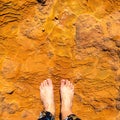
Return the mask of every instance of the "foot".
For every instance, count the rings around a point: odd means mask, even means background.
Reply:
[[[70,81],[66,80],[62,80],[61,83],[61,89],[60,87],[61,93],[61,103],[62,101],[61,106],[62,119],[65,119],[68,115],[72,114],[72,103],[74,92],[74,87],[72,83]]]
[[[40,88],[40,93],[41,99],[45,108],[45,111],[47,111],[53,114],[54,116],[55,112],[54,98],[53,89],[53,85],[51,79],[46,79],[48,80],[45,80],[41,83]]]

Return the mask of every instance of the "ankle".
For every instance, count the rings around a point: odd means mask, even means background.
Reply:
[[[61,112],[62,116],[62,120],[66,118],[71,114],[73,114],[71,110],[62,110]]]
[[[54,106],[50,107],[51,106],[47,107],[46,106],[45,111],[46,111],[50,112],[54,117],[55,113],[55,107]]]
[[[46,109],[48,110],[46,110],[45,108],[45,111],[50,112],[54,117],[55,113],[55,110]]]

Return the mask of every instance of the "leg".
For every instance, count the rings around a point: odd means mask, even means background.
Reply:
[[[55,109],[54,101],[53,86],[52,81],[50,79],[46,79],[48,80],[43,81],[40,86],[40,93],[41,99],[43,103],[44,107],[44,111],[42,113],[41,111],[40,118],[37,120],[53,120],[54,119]]]
[[[61,83],[61,89],[60,87],[61,93],[61,101],[62,99],[61,103],[62,101],[61,106],[62,119],[71,120],[80,120],[77,116],[72,113],[72,103],[74,92],[74,87],[72,83],[69,82],[71,81],[66,80],[62,80]]]

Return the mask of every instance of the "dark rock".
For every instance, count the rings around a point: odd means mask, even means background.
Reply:
[[[37,0],[40,4],[44,6],[47,0]]]

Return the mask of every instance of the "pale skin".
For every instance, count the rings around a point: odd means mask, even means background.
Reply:
[[[72,114],[72,103],[74,92],[74,87],[72,83],[70,81],[66,80],[62,79],[64,80],[61,80],[60,92],[61,96],[61,109],[62,119],[65,119],[68,115]],[[41,99],[43,103],[45,111],[48,111],[51,112],[54,116],[55,112],[55,107],[54,98],[53,87],[52,80],[50,79],[46,79],[48,80],[45,80],[41,83],[40,88],[40,93]]]

